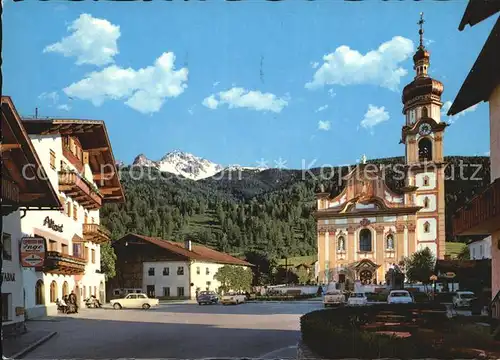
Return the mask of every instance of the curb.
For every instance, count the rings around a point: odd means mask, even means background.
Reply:
[[[57,332],[52,332],[37,341],[28,346],[24,349],[13,355],[9,358],[7,359],[20,359],[25,355],[41,345],[57,334]]]

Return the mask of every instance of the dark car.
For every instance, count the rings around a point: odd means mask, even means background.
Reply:
[[[212,291],[201,291],[198,295],[197,300],[199,305],[208,304],[214,304],[218,303],[218,297],[216,293]]]

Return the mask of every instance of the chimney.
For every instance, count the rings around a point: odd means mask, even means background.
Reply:
[[[186,240],[184,241],[185,245],[185,249],[190,250],[188,251],[192,251],[192,245],[191,240]]]

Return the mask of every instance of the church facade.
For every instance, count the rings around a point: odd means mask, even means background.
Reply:
[[[317,210],[315,214],[317,221],[318,281],[322,283],[360,280],[364,284],[374,284],[385,283],[385,276],[388,270],[416,251],[428,247],[437,259],[444,259],[445,245],[445,205],[443,137],[447,124],[440,120],[441,115],[443,84],[429,76],[430,55],[423,45],[423,18],[420,23],[420,43],[413,57],[415,74],[414,80],[404,88],[402,96],[404,121],[400,142],[405,146],[405,164],[399,164],[399,173],[404,174],[405,186],[396,192],[390,189],[385,182],[384,170],[373,164],[362,163],[348,173],[343,179],[345,186],[342,192],[335,197],[321,189],[317,194]]]

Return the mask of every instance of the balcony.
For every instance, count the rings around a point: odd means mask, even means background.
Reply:
[[[488,235],[500,229],[500,179],[496,179],[493,183],[488,186],[481,194],[477,195],[463,207],[457,211],[453,220],[453,229],[455,235]]]
[[[86,262],[84,259],[55,251],[47,251],[44,267],[44,272],[48,273],[64,275],[82,275],[85,271],[85,266]]]
[[[14,205],[19,203],[19,188],[17,184],[13,182],[6,179],[2,179],[2,192],[1,190],[2,198],[3,202],[10,205]]]
[[[83,237],[84,241],[92,242],[96,244],[101,244],[110,241],[110,234],[108,230],[101,226],[97,224],[83,224]]]
[[[63,192],[77,201],[86,209],[89,210],[99,209],[102,204],[102,196],[96,186],[75,172],[70,170],[59,171],[59,190]]]

